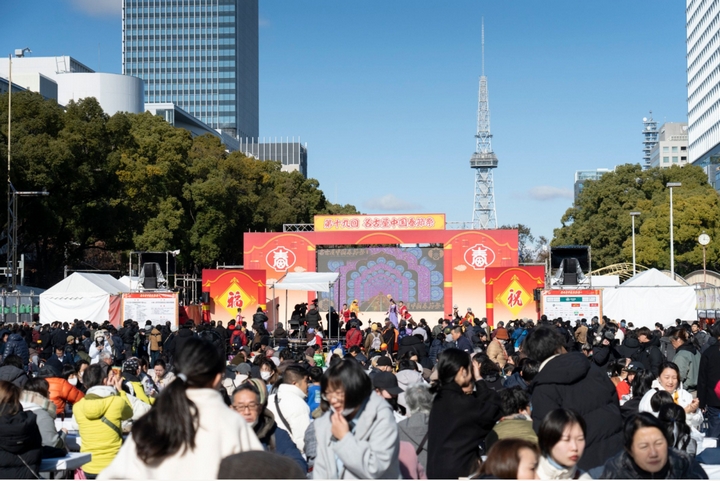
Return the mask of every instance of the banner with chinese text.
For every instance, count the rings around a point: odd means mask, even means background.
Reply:
[[[178,323],[178,293],[172,292],[132,292],[132,293],[122,293],[122,319],[134,319],[139,325],[144,326],[146,320],[151,320],[153,325],[164,325],[168,320],[175,329]]]
[[[561,317],[565,320],[573,321],[584,318],[589,320],[593,317],[602,317],[602,290],[596,289],[553,289],[542,292],[542,307],[543,313],[550,319]]]
[[[266,272],[262,270],[215,269],[203,269],[202,274],[202,292],[209,292],[210,300],[210,308],[211,320],[223,321],[226,326],[228,321],[235,319],[239,308],[242,309],[242,314],[249,322],[259,306],[266,309]]]
[[[534,290],[544,288],[545,268],[542,266],[525,266],[523,267],[491,267],[486,270],[486,291],[488,323],[493,326],[498,322],[526,318],[536,321],[539,317],[538,304],[534,299]]]
[[[317,215],[314,219],[314,228],[316,232],[359,231],[386,230],[445,230],[445,214],[413,214],[411,215]]]

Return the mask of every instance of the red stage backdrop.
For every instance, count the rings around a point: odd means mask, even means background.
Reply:
[[[544,288],[545,270],[543,266],[528,266],[526,267],[491,267],[486,270],[486,280],[487,316],[489,324],[494,326],[496,322],[525,318],[535,320],[539,319],[538,302],[534,301],[533,290]]]
[[[222,321],[226,322],[236,318],[238,308],[242,308],[242,315],[251,323],[251,319],[258,307],[266,308],[266,274],[264,270],[212,269],[202,270],[202,292],[209,292],[211,301],[211,320]]]
[[[295,304],[320,298],[321,312],[329,307],[349,303],[354,299],[359,300],[362,320],[382,321],[387,305],[386,295],[413,305],[417,313],[414,318],[424,317],[434,326],[438,318],[452,312],[452,304],[458,304],[462,313],[470,306],[477,315],[484,316],[486,268],[518,265],[518,235],[516,230],[460,230],[428,229],[428,225],[437,221],[432,215],[393,216],[387,221],[389,228],[383,229],[386,218],[366,222],[360,217],[356,222],[366,230],[354,230],[355,216],[346,222],[331,222],[324,216],[322,226],[329,226],[330,232],[244,233],[244,264],[248,269],[265,272],[268,287],[281,278],[286,272],[340,272],[338,284],[328,293],[289,292],[285,307],[285,291],[269,292],[279,304],[279,321],[286,321]],[[423,229],[397,230],[393,226],[404,224],[416,226],[423,219]]]

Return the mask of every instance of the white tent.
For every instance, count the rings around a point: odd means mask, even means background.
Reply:
[[[108,274],[76,273],[69,276],[40,295],[40,322],[45,324],[56,321],[69,322],[75,319],[88,320],[101,323],[108,320],[115,325],[119,325],[121,321],[121,293],[130,292],[130,288]]]
[[[287,273],[281,280],[270,287],[274,289],[289,290],[310,291],[329,292],[330,286],[339,278],[339,273],[298,272],[296,273]]]
[[[138,290],[139,286],[139,284],[138,277],[132,277],[125,275],[127,276],[122,276],[118,281],[128,287],[132,290]]]
[[[676,318],[689,321],[697,319],[696,306],[696,295],[694,287],[682,285],[656,269],[650,269],[634,276],[618,287],[603,289],[603,314],[612,319],[619,320],[624,319],[628,322],[632,322],[636,327],[645,326],[652,328],[657,321],[666,326],[673,323]]]

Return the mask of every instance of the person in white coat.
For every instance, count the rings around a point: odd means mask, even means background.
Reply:
[[[288,432],[299,450],[304,453],[304,439],[305,433],[310,423],[310,408],[306,401],[308,390],[308,383],[309,375],[306,369],[301,366],[292,364],[286,368],[282,377],[282,381],[277,387],[277,391],[269,396],[267,408],[272,412],[278,426]]]
[[[134,422],[131,435],[123,445],[118,454],[109,466],[98,475],[98,479],[216,479],[221,460],[230,455],[246,451],[263,450],[263,446],[250,426],[227,406],[218,390],[225,368],[225,363],[212,343],[196,338],[188,340],[176,361],[177,378],[162,391],[149,413]]]
[[[107,353],[108,355],[112,356],[112,351],[109,343],[105,335],[103,335],[104,331],[100,331],[95,335],[95,340],[90,346],[88,354],[91,360],[90,363],[95,364],[99,362],[100,358],[103,353]]]
[[[660,367],[660,374],[656,380],[652,382],[652,388],[643,397],[640,402],[639,407],[639,412],[650,412],[657,416],[653,410],[651,404],[651,399],[658,390],[664,390],[672,396],[674,403],[683,407],[686,413],[686,422],[692,428],[698,430],[703,421],[703,415],[699,407],[699,400],[683,388],[680,381],[680,372],[678,366],[672,362],[664,362]]]

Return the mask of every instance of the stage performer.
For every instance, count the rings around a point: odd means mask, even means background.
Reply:
[[[389,294],[387,295],[390,304],[388,310],[386,314],[387,317],[396,329],[398,328],[398,315],[397,306],[395,302]]]
[[[399,317],[399,318],[408,322],[412,319],[412,315],[410,314],[408,309],[407,306],[405,306],[403,301],[399,301],[398,307]]]
[[[340,313],[344,322],[346,326],[349,324],[351,311],[348,307],[347,304],[343,304],[342,308]]]
[[[350,311],[355,314],[355,317],[359,319],[360,313],[359,303],[357,299],[354,299],[351,303],[350,307]]]

